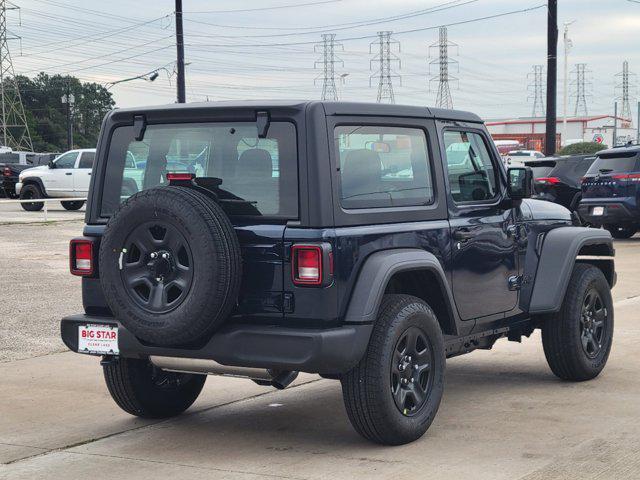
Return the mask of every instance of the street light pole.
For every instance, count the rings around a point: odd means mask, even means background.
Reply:
[[[575,21],[564,23],[564,73],[563,96],[563,123],[562,144],[566,146],[567,138],[567,121],[568,99],[568,57],[570,49],[573,45],[572,41],[568,38],[569,26]]]

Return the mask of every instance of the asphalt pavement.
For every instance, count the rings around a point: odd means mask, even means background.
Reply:
[[[0,479],[84,479],[88,478],[183,479],[342,479],[411,478],[565,480],[640,479],[640,383],[639,326],[640,291],[640,238],[616,242],[618,285],[614,291],[616,321],[613,350],[607,367],[599,378],[585,383],[566,383],[555,378],[546,365],[538,331],[520,344],[500,340],[492,351],[479,351],[447,361],[446,392],[438,414],[428,433],[418,441],[402,447],[382,447],[368,443],[353,431],[344,412],[339,382],[303,374],[293,386],[283,391],[260,387],[246,380],[210,377],[200,398],[184,416],[164,421],[141,420],[123,413],[112,401],[103,382],[98,359],[66,352],[57,334],[59,317],[81,311],[80,280],[68,275],[67,252],[69,238],[81,234],[82,221],[65,221],[51,224],[0,225],[0,465]]]

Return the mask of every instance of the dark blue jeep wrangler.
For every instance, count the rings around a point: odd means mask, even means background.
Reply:
[[[610,149],[599,152],[596,159],[587,172],[582,182],[582,197],[579,208],[579,215],[586,221],[595,226],[603,227],[610,231],[614,238],[623,239],[632,237],[640,227],[640,146],[629,146]]]
[[[381,444],[402,444],[419,438],[429,427],[438,409],[444,388],[445,358],[489,348],[502,336],[516,342],[541,327],[545,354],[552,371],[563,380],[581,381],[596,377],[605,366],[612,343],[614,314],[610,290],[616,280],[610,232],[573,226],[569,211],[558,205],[530,199],[532,178],[529,168],[505,169],[480,117],[464,112],[395,105],[276,101],[192,104],[112,111],[104,121],[92,178],[84,236],[70,242],[71,273],[82,276],[84,313],[62,319],[62,339],[72,351],[101,356],[106,384],[118,406],[136,416],[161,418],[181,414],[198,397],[208,373],[244,377],[284,389],[302,371],[341,381],[347,413],[357,432]]]

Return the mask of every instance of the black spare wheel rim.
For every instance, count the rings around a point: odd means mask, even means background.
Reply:
[[[434,376],[432,372],[434,361],[434,351],[428,337],[420,328],[413,326],[403,332],[398,341],[393,353],[391,367],[391,389],[395,404],[402,414],[410,417],[418,414],[428,401],[434,382]]]
[[[145,223],[134,229],[127,239],[121,253],[122,264],[121,276],[128,293],[134,301],[144,310],[151,313],[165,313],[177,308],[187,297],[193,282],[193,271],[195,267],[191,250],[183,233],[174,225],[166,221],[154,221]]]
[[[582,304],[580,324],[580,336],[583,350],[590,359],[596,358],[600,353],[606,341],[607,330],[608,312],[604,302],[600,294],[596,288],[589,288],[586,293]]]

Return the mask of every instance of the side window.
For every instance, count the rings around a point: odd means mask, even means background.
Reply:
[[[62,168],[66,169],[75,167],[75,163],[79,152],[70,152],[60,156],[55,162],[56,168]]]
[[[78,168],[91,169],[93,165],[95,158],[95,152],[82,152],[81,157]]]
[[[480,134],[472,132],[446,130],[444,134],[449,183],[454,202],[474,202],[490,200],[498,194],[496,172],[484,140]]]
[[[354,125],[336,127],[334,133],[335,146],[340,173],[340,198],[342,206],[347,209],[427,205],[433,202],[434,194],[431,176],[431,168],[426,135],[423,130],[416,128],[381,126]]]

